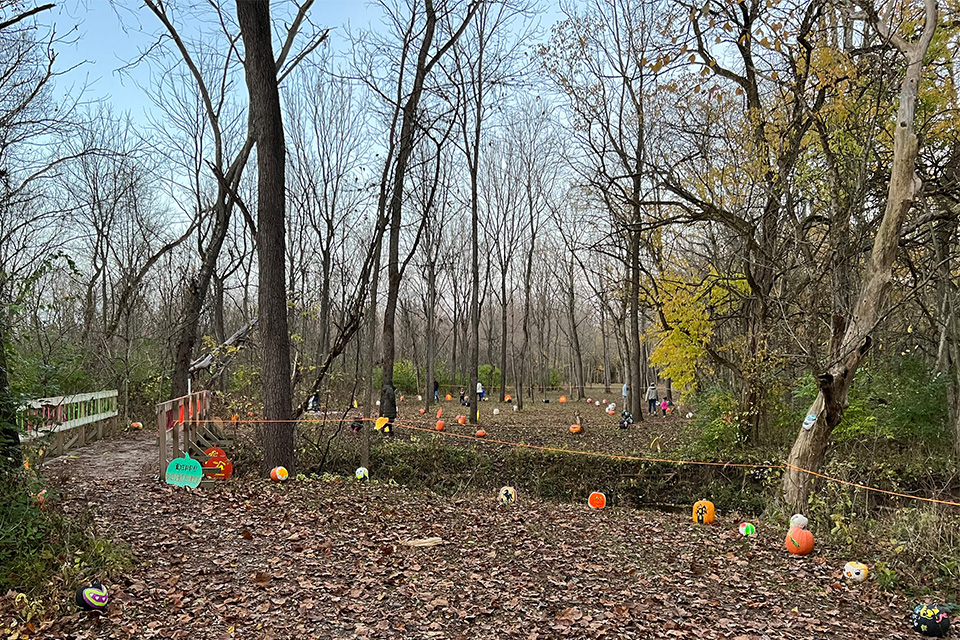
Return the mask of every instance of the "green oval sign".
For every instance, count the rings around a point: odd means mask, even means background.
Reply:
[[[173,459],[168,465],[166,470],[165,479],[167,483],[176,486],[182,486],[194,488],[199,487],[203,474],[200,462],[190,458],[188,453],[184,451],[184,457]]]

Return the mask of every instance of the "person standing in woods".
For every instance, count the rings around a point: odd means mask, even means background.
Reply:
[[[433,389],[434,397],[436,402],[439,402],[440,398],[439,397],[439,384],[437,380],[434,380]]]
[[[622,406],[626,407],[627,405],[627,400],[628,386],[626,382],[624,382],[622,388],[622,395],[623,401]]]
[[[655,383],[651,383],[646,394],[646,399],[648,403],[648,415],[656,415],[657,408],[658,392]]]
[[[398,414],[397,409],[395,389],[393,385],[386,385],[383,390],[381,402],[381,415],[388,418],[388,423],[383,428],[384,435],[389,436],[393,436],[393,423]]]

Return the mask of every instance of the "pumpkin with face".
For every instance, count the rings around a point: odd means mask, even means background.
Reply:
[[[715,507],[713,503],[707,500],[700,500],[694,504],[693,508],[692,517],[693,522],[700,524],[709,524],[715,522]]]
[[[572,424],[569,428],[570,433],[577,434],[581,433],[583,427],[579,424]]]
[[[76,592],[75,599],[76,604],[81,610],[101,612],[105,611],[109,600],[109,595],[108,590],[100,583],[95,581],[81,588]]]
[[[498,493],[498,499],[501,503],[509,505],[514,504],[517,500],[517,492],[512,486],[503,486]]]
[[[366,468],[361,466],[355,472],[355,476],[356,480],[361,481],[365,481],[369,479],[369,473]]]
[[[594,492],[589,495],[588,502],[589,506],[594,509],[603,509],[606,505],[606,499],[605,495],[601,492]]]
[[[866,580],[868,575],[868,567],[864,564],[857,562],[847,562],[843,569],[843,574],[845,578],[853,582],[862,582]]]
[[[922,604],[916,606],[912,614],[911,619],[913,629],[922,635],[930,637],[943,637],[948,633],[950,626],[950,622],[948,614],[941,609],[939,605]]]
[[[797,527],[792,527],[788,533],[785,540],[785,546],[790,554],[803,556],[808,554],[813,550],[815,542],[813,534],[808,530]]]

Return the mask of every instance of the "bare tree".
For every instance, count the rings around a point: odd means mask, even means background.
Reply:
[[[806,505],[814,479],[807,471],[817,471],[822,464],[832,431],[841,421],[855,373],[864,360],[872,343],[871,335],[881,317],[904,222],[920,186],[916,171],[918,141],[915,131],[916,109],[926,54],[937,28],[938,10],[936,0],[924,0],[923,28],[917,41],[909,42],[888,24],[893,18],[894,4],[882,19],[871,4],[863,4],[863,18],[875,28],[885,42],[895,47],[905,59],[906,69],[901,83],[894,138],[893,157],[885,210],[874,238],[873,247],[854,310],[844,328],[833,337],[833,362],[817,379],[819,394],[808,410],[808,419],[799,433],[789,456],[783,484],[783,493],[787,504],[797,509]]]

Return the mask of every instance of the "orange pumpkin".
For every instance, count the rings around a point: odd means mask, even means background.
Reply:
[[[419,412],[420,415],[424,415],[425,413],[425,409],[420,407]]]
[[[567,400],[566,396],[560,396],[559,398],[559,402],[562,403],[566,403],[567,401]]]
[[[442,420],[438,420],[436,423],[436,430],[439,431],[443,431],[445,427],[445,422]]]
[[[582,426],[579,424],[571,424],[569,428],[570,432],[576,434],[576,433],[580,433],[582,430]]]
[[[611,410],[607,411],[608,415],[612,415],[611,416],[615,415],[615,411],[614,410]]]
[[[487,435],[485,431],[486,430],[481,429],[476,432],[476,437],[481,438],[485,437]]]
[[[700,500],[694,504],[692,514],[693,522],[700,524],[707,524],[715,522],[715,507],[713,503],[707,500]]]
[[[289,474],[286,468],[282,466],[279,466],[272,469],[270,475],[271,479],[277,482],[282,482],[288,479]]]
[[[606,504],[606,499],[604,494],[600,492],[594,492],[589,495],[588,502],[589,506],[594,509],[603,509]]]
[[[457,422],[462,425],[465,425],[467,421],[466,416],[461,415],[457,417]]]
[[[445,399],[447,401],[451,401],[452,399],[452,397],[450,393],[446,394]]]
[[[809,530],[796,527],[792,527],[788,533],[785,540],[785,546],[790,554],[803,556],[808,554],[813,550],[815,543],[814,536]]]
[[[442,417],[443,411],[442,407],[438,409],[436,416],[438,420]]]

